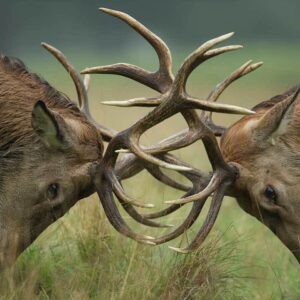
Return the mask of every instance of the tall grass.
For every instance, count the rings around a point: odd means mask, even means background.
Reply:
[[[228,227],[224,219],[230,217],[225,210],[232,209],[231,215],[240,216],[233,203],[223,211],[213,232],[200,250],[189,255],[183,255],[173,252],[163,245],[155,247],[140,245],[119,235],[112,230],[101,210],[96,199],[90,199],[80,203],[63,219],[49,228],[20,258],[15,267],[3,274],[0,281],[1,299],[271,299],[296,299],[300,292],[300,271],[296,262],[284,247],[256,222],[248,221],[253,227],[251,236],[242,222],[234,222]],[[190,236],[171,242],[176,245],[184,243]],[[236,226],[245,228],[239,234]],[[267,248],[263,239],[269,239]],[[257,231],[258,236],[254,236],[253,231]]]
[[[64,217],[48,228],[31,247],[23,253],[14,267],[0,276],[0,299],[300,299],[300,270],[297,262],[285,247],[266,228],[251,217],[242,212],[233,199],[225,199],[215,227],[205,243],[197,252],[187,255],[176,254],[163,245],[154,247],[138,244],[116,233],[109,224],[103,213],[97,197],[93,196],[80,202]],[[223,101],[249,107],[287,88],[287,82],[295,83],[295,72],[300,70],[299,60],[295,50],[280,46],[277,51],[270,47],[252,49],[258,56],[265,52],[269,66],[255,77],[251,74],[248,80],[244,78],[241,84],[225,93]],[[151,91],[143,89],[138,85],[119,78],[95,78],[92,82],[91,96],[93,113],[99,122],[118,129],[127,127],[145,113],[148,109],[113,109],[100,107],[98,100],[125,99],[135,96],[152,95]],[[177,192],[158,183],[149,176],[143,174],[135,179],[125,183],[126,189],[135,197],[151,200],[160,208],[164,199],[171,199],[180,196]],[[234,62],[229,69],[230,58],[218,66],[219,62],[192,76],[189,88],[194,95],[202,95],[212,85],[237,66]],[[143,142],[150,143],[182,128],[184,123],[179,117],[173,117],[162,126],[157,126],[144,137]],[[203,169],[210,169],[202,145],[198,143],[185,151],[176,152],[180,157]],[[75,95],[67,77],[60,77],[56,75],[49,78],[55,86],[69,94]],[[200,218],[187,234],[168,244],[183,245],[192,238],[199,228],[204,218]],[[186,214],[188,206],[179,212],[167,218],[165,223],[179,224]],[[229,124],[237,118],[219,115],[215,119],[222,124]],[[164,230],[147,229],[143,231],[157,236],[163,234]],[[138,232],[143,230],[128,218],[126,219]],[[48,78],[47,72],[51,73],[52,69],[40,67],[47,70],[44,75]]]

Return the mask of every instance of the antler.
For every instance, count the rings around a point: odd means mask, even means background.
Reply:
[[[104,140],[108,142],[118,133],[114,130],[97,123],[93,118],[90,112],[89,108],[88,97],[87,92],[89,87],[90,81],[90,77],[89,73],[84,76],[84,81],[72,65],[61,51],[54,47],[46,43],[42,43],[42,46],[52,54],[63,66],[70,75],[76,88],[78,98],[79,108],[86,116],[97,128],[100,132]],[[169,178],[161,172],[161,175],[155,166],[149,165],[146,169],[155,177],[166,184],[172,186],[176,188],[181,188],[182,185]],[[129,177],[132,176],[140,171],[145,168],[144,166],[140,167],[140,163],[135,159],[128,167],[128,162],[126,166],[127,173],[131,166],[131,170]],[[150,204],[141,204],[136,201],[125,196],[123,200],[123,204],[125,203],[129,204],[131,203],[137,206],[148,207],[154,206]],[[157,227],[158,226],[160,227],[164,225],[159,225],[153,222],[145,222],[145,225]],[[138,220],[141,218],[137,216]],[[127,162],[131,161],[127,159]]]
[[[95,179],[95,186],[106,214],[111,223],[119,232],[140,242],[151,244],[157,244],[165,242],[178,236],[191,226],[198,216],[207,198],[213,194],[212,203],[205,221],[197,236],[186,249],[172,248],[182,252],[188,252],[198,247],[210,231],[215,221],[227,188],[235,181],[237,174],[236,168],[224,161],[214,134],[214,129],[219,128],[212,122],[211,117],[203,114],[201,118],[191,109],[195,108],[210,112],[218,112],[238,114],[252,114],[253,112],[247,109],[231,105],[214,103],[228,85],[238,78],[258,68],[260,64],[254,64],[248,63],[240,68],[215,88],[207,99],[198,99],[187,94],[186,89],[186,83],[191,72],[199,65],[205,61],[220,54],[242,48],[238,45],[229,46],[212,49],[215,45],[228,39],[233,33],[221,36],[206,42],[185,59],[176,76],[172,75],[172,59],[169,49],[163,41],[143,25],[125,13],[102,8],[101,10],[120,19],[129,25],[149,42],[157,53],[159,60],[159,69],[155,72],[150,72],[133,65],[121,63],[102,67],[87,68],[80,73],[87,74],[114,74],[124,76],[139,82],[159,92],[160,96],[153,98],[139,98],[126,101],[113,101],[109,104],[124,106],[156,106],[152,111],[127,129],[113,137],[108,146]],[[122,168],[118,168],[117,158],[120,152],[132,152],[137,160],[155,176],[162,179],[170,185],[180,189],[186,188],[165,175],[158,167],[173,169],[180,172],[192,182],[193,186],[181,199],[167,202],[174,205],[160,212],[146,215],[139,214],[132,206],[138,203],[129,197],[123,189],[119,180],[127,176],[126,171],[122,173],[127,164],[123,162]],[[182,225],[169,234],[158,238],[154,238],[133,232],[123,219],[115,204],[113,194],[115,195],[130,215],[143,224],[149,225],[149,219],[163,216],[172,212],[187,202],[193,201],[193,206],[191,212]],[[151,147],[146,148],[139,145],[139,140],[142,134],[152,127],[177,113],[181,113],[187,123],[189,128]],[[166,153],[189,145],[199,139],[202,139],[213,170],[213,174],[207,174],[192,168]],[[128,173],[133,173],[141,168],[132,170]]]
[[[52,54],[62,65],[65,69],[70,75],[72,79],[75,86],[77,92],[78,102],[80,110],[84,113],[90,122],[94,124],[101,133],[102,137],[103,137],[104,141],[110,141],[114,135],[115,136],[117,132],[104,126],[97,123],[93,118],[90,112],[87,91],[89,87],[90,81],[90,75],[85,75],[84,82],[81,77],[70,62],[68,60],[61,51],[54,47],[46,43],[42,43],[42,46]]]
[[[246,75],[260,67],[263,63],[262,62],[254,63],[253,65],[251,60],[244,64],[236,70],[230,75],[228,77],[218,84],[216,86],[210,93],[207,98],[208,101],[216,102],[225,89],[236,80]],[[209,128],[213,131],[216,136],[221,136],[226,130],[226,128],[221,126],[215,125],[213,121],[212,120],[212,114],[211,112],[207,115],[204,110],[201,114],[201,118]]]
[[[161,96],[154,98],[142,98],[129,100],[141,104],[145,102],[148,105],[153,102],[160,105],[149,114],[132,126],[118,135],[119,144],[119,148],[126,148],[142,159],[166,168],[177,170],[187,170],[179,166],[171,165],[157,159],[145,153],[138,144],[139,138],[145,131],[175,114],[181,111],[189,126],[190,130],[189,135],[197,135],[195,128],[197,128],[199,119],[195,113],[187,110],[190,108],[198,108],[215,112],[224,112],[236,114],[252,114],[253,112],[247,109],[231,105],[219,104],[204,100],[197,99],[190,96],[186,93],[186,81],[193,70],[200,64],[208,59],[223,53],[242,48],[238,45],[230,46],[209,50],[215,45],[231,37],[233,33],[227,34],[206,42],[195,51],[184,61],[175,78],[171,72],[172,64],[172,60],[170,52],[165,43],[140,23],[125,13],[102,8],[101,10],[109,14],[119,18],[128,24],[145,38],[154,47],[159,59],[159,70],[153,73],[147,71],[135,66],[127,64],[118,64],[101,67],[87,68],[80,73],[85,74],[116,74],[128,77],[142,83],[147,86],[161,92]],[[173,150],[186,146],[192,142],[188,141],[183,144],[177,140],[169,146]]]

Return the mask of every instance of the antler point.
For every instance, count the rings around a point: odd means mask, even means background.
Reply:
[[[168,200],[163,202],[166,204],[176,204],[177,200]]]
[[[146,209],[147,208],[153,208],[156,206],[153,204],[149,203],[144,205]]]
[[[111,9],[103,7],[101,7],[97,8],[101,11],[106,12],[110,11]]]
[[[188,250],[176,247],[168,246],[168,248],[179,253],[186,254],[190,252],[189,250],[188,252]]]
[[[80,71],[80,74],[88,74],[89,68],[85,68],[84,70]]]
[[[143,240],[139,241],[144,244],[151,245],[155,246],[156,244],[156,243],[149,241]]]
[[[131,152],[127,149],[119,149],[115,150],[115,153],[129,153]]]
[[[155,238],[151,236],[145,235],[144,234],[145,239],[150,240],[155,240]]]
[[[236,33],[234,32],[230,32],[224,35],[230,37],[232,36]]]

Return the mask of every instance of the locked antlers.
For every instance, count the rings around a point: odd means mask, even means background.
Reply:
[[[122,63],[99,67],[87,68],[80,73],[85,74],[114,74],[124,76],[139,82],[159,92],[160,96],[152,98],[138,98],[125,101],[113,101],[104,103],[119,106],[146,106],[155,107],[152,111],[127,129],[115,135],[109,143],[95,178],[95,186],[106,214],[111,223],[119,232],[140,242],[151,244],[159,244],[173,239],[181,234],[191,226],[198,216],[208,197],[212,195],[212,202],[207,216],[195,239],[184,249],[172,248],[181,252],[188,252],[197,248],[203,241],[212,227],[216,219],[225,193],[229,186],[235,181],[237,174],[235,167],[225,162],[220,151],[215,135],[221,135],[225,129],[213,123],[211,116],[212,112],[236,114],[253,114],[250,110],[237,106],[215,103],[225,89],[234,81],[258,68],[262,63],[253,64],[250,62],[246,63],[215,87],[206,99],[191,97],[186,90],[186,83],[193,70],[205,61],[218,55],[242,48],[238,45],[227,46],[213,49],[213,47],[231,37],[233,32],[208,41],[202,45],[186,58],[174,77],[172,70],[172,60],[170,51],[165,43],[142,24],[125,13],[102,8],[103,12],[116,17],[125,22],[146,39],[156,51],[159,61],[159,69],[155,72],[150,72],[133,65]],[[171,206],[159,212],[141,215],[133,206],[148,207],[152,205],[143,204],[128,196],[122,187],[121,180],[138,172],[143,168],[147,169],[152,175],[167,184],[181,190],[186,190],[186,194],[182,198],[168,202]],[[143,224],[151,226],[161,226],[152,222],[151,219],[163,216],[173,212],[186,203],[193,202],[193,206],[190,213],[184,222],[172,232],[159,238],[154,238],[136,233],[130,229],[119,212],[114,200],[114,195],[133,218]],[[139,144],[140,137],[144,132],[177,113],[182,114],[189,128],[157,144],[146,148]],[[213,170],[212,174],[207,174],[191,167],[167,153],[189,145],[200,139],[203,142]],[[168,177],[160,168],[167,168],[179,172],[190,180],[193,188],[188,188]],[[120,152],[130,153],[122,160],[117,160]],[[192,109],[202,109],[200,116]],[[130,172],[125,170],[131,167]]]

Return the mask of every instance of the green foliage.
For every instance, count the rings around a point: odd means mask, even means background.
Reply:
[[[296,299],[300,294],[300,272],[298,264],[286,249],[266,230],[251,218],[245,218],[233,202],[225,205],[214,230],[201,249],[189,255],[178,254],[168,249],[165,245],[153,247],[138,244],[115,233],[108,223],[95,198],[79,204],[62,220],[52,226],[20,257],[15,267],[3,274],[1,280],[1,299],[271,299]],[[228,218],[242,218],[228,226]],[[179,239],[171,244],[186,243],[185,239]],[[194,236],[199,224],[189,236]],[[251,237],[246,235],[252,232]]]

